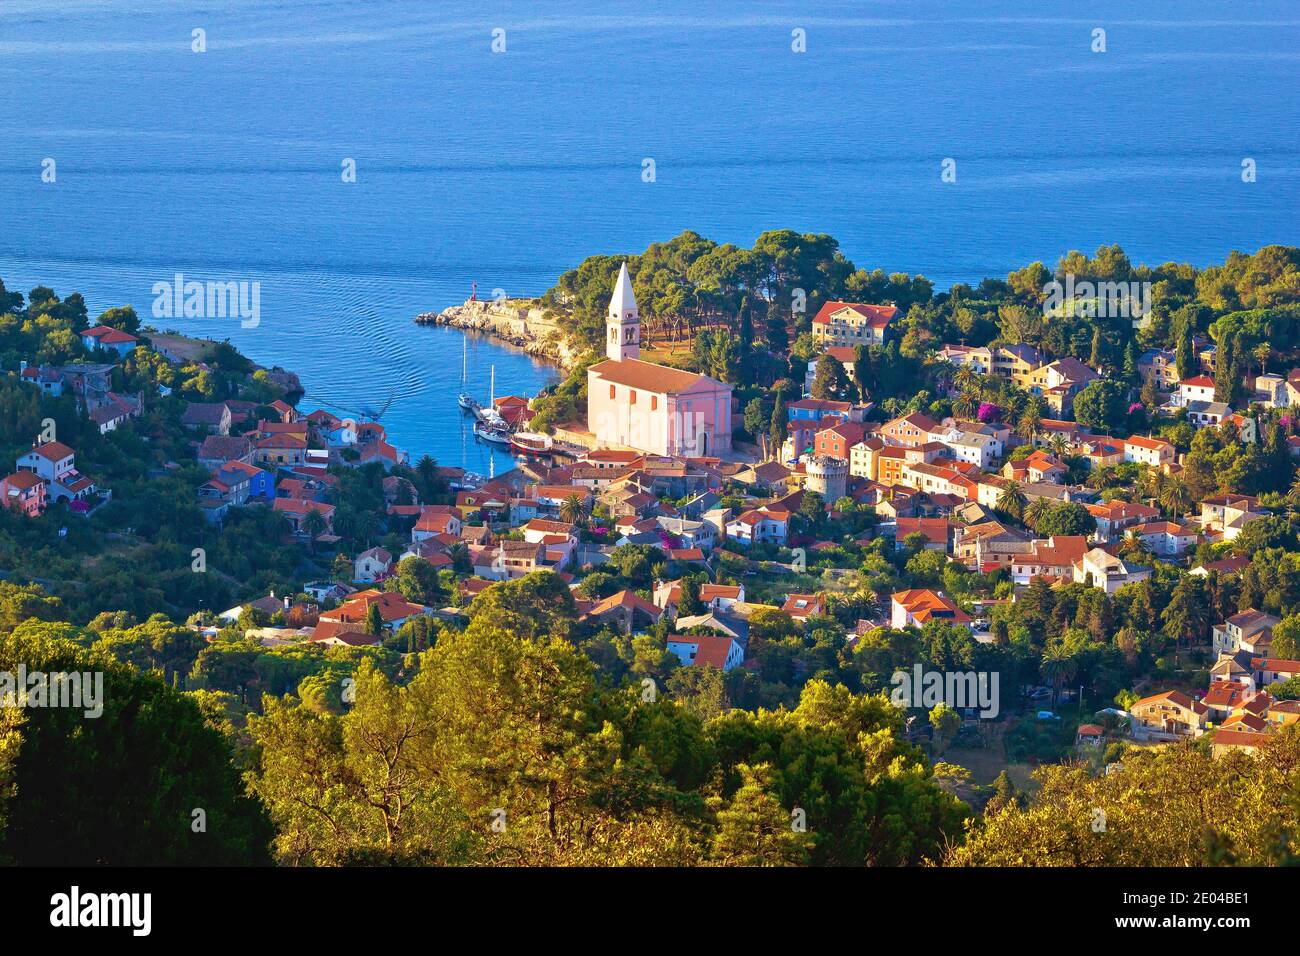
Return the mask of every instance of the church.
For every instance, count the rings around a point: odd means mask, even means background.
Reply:
[[[601,446],[667,456],[722,456],[731,451],[732,387],[711,377],[639,360],[640,325],[639,315],[627,266],[622,263],[606,319],[606,360],[588,368],[588,426]]]

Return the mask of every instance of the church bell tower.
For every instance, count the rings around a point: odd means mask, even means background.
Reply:
[[[627,266],[625,261],[621,266],[610,303],[607,319],[607,357],[612,360],[639,359],[640,324],[638,311]]]

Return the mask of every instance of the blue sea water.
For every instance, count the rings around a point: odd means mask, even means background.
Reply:
[[[412,452],[486,471],[487,450],[467,439],[454,399],[461,386],[461,334],[411,326],[413,315],[463,301],[471,288],[535,295],[589,253],[634,252],[686,229],[746,246],[769,227],[832,233],[857,265],[926,274],[940,287],[1119,241],[1136,261],[1218,262],[1229,250],[1298,242],[1300,7],[1280,0],[1250,2],[915,0],[798,3],[662,0],[652,3],[299,0],[6,0],[0,7],[0,278],[21,291],[39,282],[84,293],[93,311],[128,302],[147,314],[154,284],[175,275],[261,282],[262,322],[254,329],[220,319],[159,321],[183,332],[229,338],[258,361],[297,370],[312,402],[353,409],[389,404],[384,420],[395,441]],[[519,353],[479,340],[470,342],[470,384],[484,398],[492,364],[499,392],[532,392],[554,372]],[[940,181],[943,159],[956,160],[957,182]],[[41,182],[43,159],[56,160],[57,182]],[[341,182],[343,159],[356,160],[357,182]],[[1257,182],[1242,182],[1242,159],[1256,161]],[[793,30],[806,31],[806,53],[791,51]],[[207,52],[192,52],[193,30],[206,31]],[[1105,30],[1106,52],[1093,52],[1093,30]],[[643,160],[655,161],[655,182],[642,181]],[[491,51],[495,29],[504,30],[505,52]]]

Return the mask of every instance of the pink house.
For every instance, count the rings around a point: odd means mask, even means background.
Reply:
[[[29,517],[36,517],[43,513],[47,503],[45,483],[32,471],[19,471],[0,480],[0,498],[8,508],[21,512]]]

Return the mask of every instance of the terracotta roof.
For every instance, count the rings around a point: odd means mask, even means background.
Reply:
[[[606,381],[658,394],[684,393],[702,382],[712,381],[707,376],[633,359],[605,360],[590,367],[589,371]]]
[[[1268,735],[1255,732],[1224,729],[1220,728],[1214,731],[1211,737],[1213,744],[1223,746],[1252,747],[1258,747],[1267,741]]]
[[[890,305],[877,305],[837,301],[829,301],[824,303],[817,314],[811,321],[815,324],[829,324],[831,315],[845,309],[850,309],[857,314],[866,319],[873,328],[885,328],[898,312],[898,307]]]
[[[1204,714],[1207,710],[1206,705],[1200,701],[1194,700],[1180,691],[1170,690],[1141,699],[1133,704],[1130,710],[1144,704],[1167,701],[1185,709],[1189,709],[1198,714]]]
[[[138,341],[136,337],[124,331],[111,327],[100,325],[82,332],[80,336],[94,338],[99,344],[126,344]]]
[[[732,650],[733,641],[732,637],[717,635],[675,635],[669,638],[671,641],[696,645],[696,653],[693,661],[694,665],[705,664],[716,667],[720,670],[724,668],[727,658]]]
[[[333,514],[335,509],[334,505],[309,500],[285,498],[276,498],[273,504],[273,510],[304,516],[313,510],[318,511],[322,516],[327,518]]]
[[[600,601],[591,609],[590,614],[599,615],[621,608],[643,611],[657,621],[661,613],[661,609],[643,599],[630,590],[622,590]]]
[[[75,454],[72,448],[60,442],[48,442],[31,449],[29,453],[33,453],[52,462],[57,462]]]
[[[1155,439],[1137,435],[1133,435],[1125,440],[1125,444],[1133,445],[1142,448],[1153,450],[1160,450],[1173,447],[1170,443],[1161,439]]]
[[[12,487],[22,490],[28,489],[43,484],[42,480],[35,473],[28,471],[19,471],[10,475],[3,479],[5,483]]]
[[[935,617],[941,617],[958,622],[968,622],[970,619],[953,601],[938,593],[928,589],[911,589],[893,594],[891,600],[897,603],[916,619],[923,622]],[[949,612],[941,616],[935,612]]]

